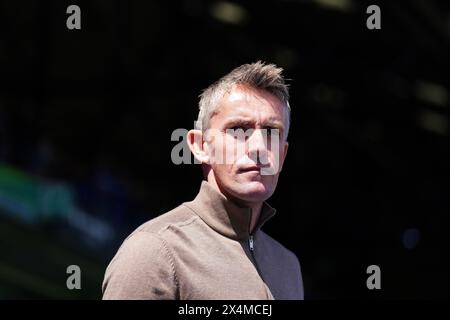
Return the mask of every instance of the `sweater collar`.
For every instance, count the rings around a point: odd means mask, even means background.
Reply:
[[[251,209],[247,207],[240,207],[229,200],[206,181],[203,180],[198,195],[193,201],[184,204],[194,211],[206,224],[219,233],[230,238],[242,240],[249,237],[250,233]],[[267,220],[274,216],[276,210],[264,201],[259,219],[255,227],[253,234],[257,232]]]

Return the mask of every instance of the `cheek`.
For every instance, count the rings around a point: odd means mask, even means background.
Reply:
[[[208,145],[208,155],[211,161],[211,165],[216,166],[214,165],[219,165],[223,163],[223,144],[221,140],[219,139],[214,139],[216,140],[210,142]]]
[[[278,143],[269,143],[267,147],[267,150],[271,157],[279,157],[281,160],[282,153],[282,149],[280,145],[280,143],[276,142]]]
[[[272,177],[275,183],[284,163],[285,153],[285,144],[283,141],[272,144],[269,149],[268,152],[269,163],[271,164],[269,171],[266,171],[264,175],[265,181],[270,182]]]
[[[236,139],[232,137],[229,137],[225,138],[224,143],[222,147],[223,152],[225,156],[225,164],[230,165],[234,164],[235,162],[246,154],[246,145],[245,141],[242,141],[238,139]]]

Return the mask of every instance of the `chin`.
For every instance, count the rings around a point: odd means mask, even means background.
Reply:
[[[273,188],[269,187],[258,181],[256,182],[248,182],[240,185],[237,193],[237,197],[244,201],[253,202],[261,202],[267,200],[273,193]]]

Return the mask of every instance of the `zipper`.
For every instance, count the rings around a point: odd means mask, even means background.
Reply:
[[[254,237],[253,235],[249,235],[248,242],[248,244],[250,252],[251,261],[253,264],[255,268],[257,273],[263,282],[266,283],[264,278],[258,266],[254,253],[255,245],[254,241]],[[268,289],[267,285],[266,284],[267,289],[266,290]],[[270,293],[270,288],[269,291]],[[267,292],[266,293],[267,295]]]
[[[253,235],[249,235],[248,242],[250,253],[251,258],[254,265],[258,273],[263,280],[264,282],[264,280],[261,273],[257,263],[256,259],[254,255],[254,251],[255,247],[254,239]]]

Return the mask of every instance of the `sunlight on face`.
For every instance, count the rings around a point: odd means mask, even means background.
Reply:
[[[264,201],[272,195],[276,187],[280,170],[284,161],[288,145],[284,138],[286,127],[287,117],[283,103],[275,96],[263,90],[240,86],[235,86],[228,94],[224,96],[210,120],[210,126],[208,132],[214,132],[207,140],[211,167],[217,184],[223,193],[246,202],[257,202]],[[239,131],[243,134],[235,134]]]

